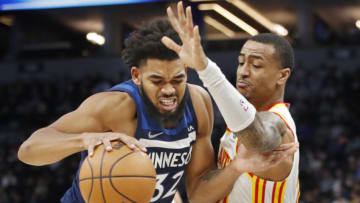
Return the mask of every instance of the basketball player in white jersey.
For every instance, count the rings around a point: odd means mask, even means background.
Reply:
[[[173,27],[179,34],[182,40],[182,45],[177,44],[167,37],[162,38],[162,42],[169,48],[177,52],[181,60],[187,65],[195,69],[217,104],[229,128],[221,139],[218,161],[218,168],[208,173],[197,187],[197,195],[192,195],[191,202],[202,202],[279,203],[283,202],[290,203],[296,203],[300,195],[298,177],[299,153],[297,149],[295,154],[287,157],[278,164],[268,167],[261,168],[262,162],[269,155],[276,152],[281,144],[290,143],[297,143],[296,128],[288,109],[289,105],[283,101],[286,82],[294,65],[294,57],[292,48],[286,40],[279,36],[270,33],[254,36],[245,43],[238,57],[239,66],[237,72],[237,80],[236,89],[229,83],[217,65],[207,58],[200,43],[200,37],[198,27],[193,25],[190,7],[186,8],[186,15],[183,9],[182,3],[179,1],[177,18],[169,7],[167,11]],[[247,159],[253,161],[243,162]]]

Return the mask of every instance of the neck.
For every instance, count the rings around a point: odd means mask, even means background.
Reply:
[[[254,105],[258,112],[265,111],[272,105],[278,102],[280,102],[284,100],[284,91],[278,91],[278,92],[274,94],[270,97],[266,98],[262,98],[261,100],[257,101],[252,101],[250,102]]]

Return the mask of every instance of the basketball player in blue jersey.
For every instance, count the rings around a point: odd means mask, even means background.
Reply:
[[[21,146],[18,153],[19,159],[26,163],[37,166],[51,164],[59,161],[70,155],[81,152],[83,161],[87,154],[92,155],[96,145],[104,144],[107,150],[111,150],[110,140],[120,140],[132,148],[139,148],[148,154],[152,160],[157,172],[157,178],[156,187],[151,202],[162,203],[172,202],[180,181],[186,176],[185,181],[188,194],[191,198],[203,175],[209,170],[215,167],[213,150],[210,137],[213,125],[213,109],[209,94],[202,88],[195,85],[187,84],[186,66],[179,58],[176,52],[171,51],[162,44],[161,39],[164,35],[178,43],[182,42],[174,29],[173,30],[169,21],[159,19],[148,23],[132,33],[125,43],[125,48],[122,54],[124,62],[130,66],[132,79],[117,85],[107,91],[93,95],[86,99],[76,110],[66,114],[50,125],[34,132]],[[79,190],[77,173],[72,186],[61,199],[61,203],[84,203]],[[280,153],[269,158],[267,163],[272,164],[276,160],[291,152],[289,147]]]

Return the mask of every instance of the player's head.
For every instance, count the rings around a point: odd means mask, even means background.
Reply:
[[[239,65],[237,71],[237,82],[236,86],[239,91],[255,105],[263,105],[264,102],[273,102],[272,100],[282,99],[286,82],[294,66],[294,55],[292,47],[286,39],[278,35],[270,33],[264,33],[252,37],[246,41],[241,50],[238,59]]]
[[[169,21],[165,19],[157,19],[145,24],[131,34],[125,42],[125,48],[122,54],[124,62],[131,67],[132,80],[138,85],[141,91],[144,102],[153,117],[158,119],[164,126],[175,126],[182,117],[185,109],[186,83],[187,78],[185,65],[181,61],[175,52],[165,47],[161,41],[162,36],[167,36],[175,41],[176,43],[181,44],[181,40],[176,32],[172,27]]]

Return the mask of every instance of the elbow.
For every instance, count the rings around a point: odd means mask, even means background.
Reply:
[[[28,156],[27,156],[29,153],[28,154],[30,146],[26,143],[28,142],[24,142],[20,147],[17,154],[19,160],[23,162],[24,163],[30,164],[29,163]]]
[[[33,147],[27,142],[29,141],[25,141],[20,147],[17,154],[19,160],[24,163],[30,165],[37,166],[41,166],[46,164],[44,164],[35,162],[37,161],[33,158],[37,156],[32,155]]]

